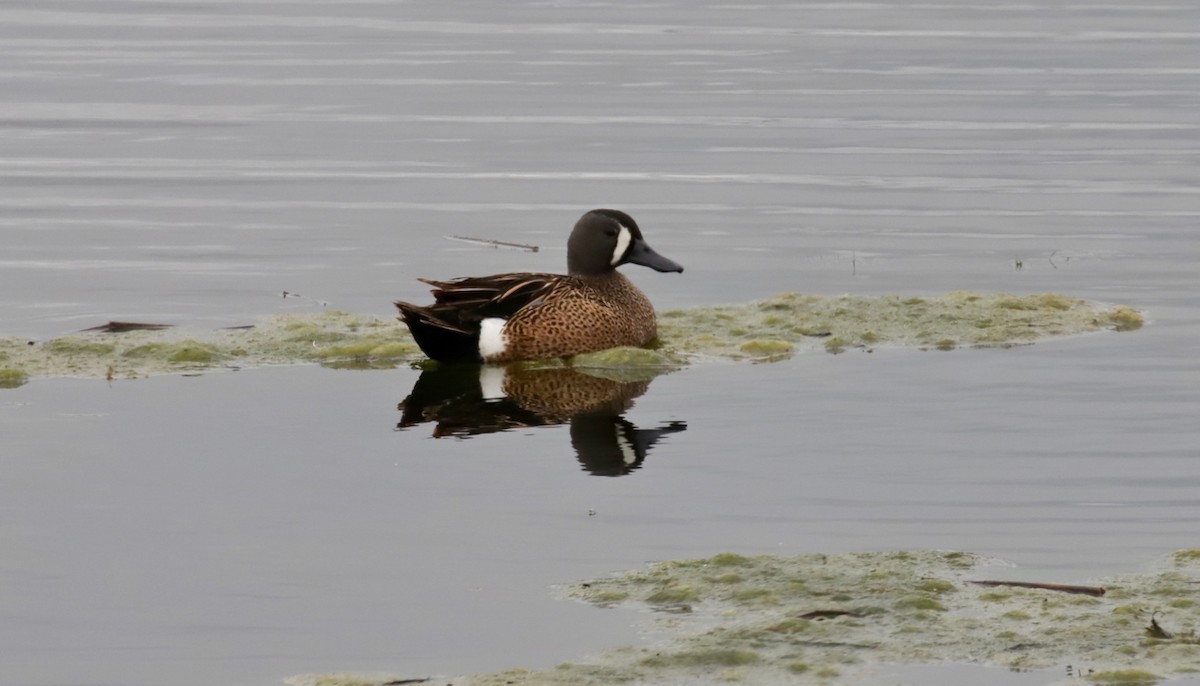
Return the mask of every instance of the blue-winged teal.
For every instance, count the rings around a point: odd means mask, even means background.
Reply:
[[[650,301],[616,267],[629,262],[664,272],[683,272],[683,267],[653,251],[645,242],[635,221],[622,211],[598,208],[583,215],[575,226],[568,241],[568,274],[514,273],[440,281],[419,279],[432,286],[435,303],[426,308],[399,301],[395,303],[418,345],[431,358],[442,361],[502,362],[569,356],[619,346],[645,346],[656,336],[656,317]]]

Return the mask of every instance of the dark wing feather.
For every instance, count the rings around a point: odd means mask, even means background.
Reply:
[[[448,281],[420,280],[434,287],[432,291],[436,303],[428,308],[432,312],[444,317],[460,326],[466,326],[489,317],[509,318],[518,311],[550,293],[563,285],[564,276],[554,274],[513,273],[479,277],[470,277]]]

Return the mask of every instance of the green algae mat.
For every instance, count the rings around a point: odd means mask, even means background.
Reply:
[[[512,669],[498,673],[431,681],[459,686],[728,683],[877,684],[881,666],[892,664],[971,663],[1020,671],[1048,668],[1078,676],[1081,683],[1148,684],[1200,672],[1200,550],[1181,550],[1145,573],[1101,579],[1090,586],[978,584],[1015,571],[1011,566],[967,553],[937,551],[750,557],[727,553],[704,559],[670,561],[560,588],[561,596],[605,607],[623,606],[641,610],[650,646],[609,650],[580,662],[565,663],[543,671]],[[345,674],[295,676],[290,684],[336,686],[405,683],[400,675],[375,676]]]
[[[746,305],[673,310],[659,313],[659,345],[656,351],[622,351],[580,357],[576,366],[662,368],[706,358],[774,361],[807,351],[841,352],[887,346],[945,350],[1027,344],[1042,338],[1105,330],[1128,331],[1142,326],[1141,313],[1129,307],[1104,305],[1056,294],[1015,295],[954,292],[938,297],[781,295]],[[280,315],[248,327],[204,332],[180,327],[137,330],[82,332],[45,341],[0,338],[0,388],[12,388],[39,377],[137,378],[157,374],[186,373],[287,364],[316,363],[336,367],[392,367],[424,359],[403,325],[393,318],[330,311],[308,315]]]

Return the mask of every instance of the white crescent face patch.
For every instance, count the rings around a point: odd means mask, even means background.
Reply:
[[[632,235],[628,228],[620,224],[620,230],[617,239],[616,246],[610,264],[614,266],[618,265],[628,249],[632,239]]]
[[[635,448],[626,437],[622,428],[619,424],[615,428],[617,445],[621,453],[623,462],[627,465],[634,465],[637,461],[637,456]]]

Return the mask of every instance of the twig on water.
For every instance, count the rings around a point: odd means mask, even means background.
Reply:
[[[284,299],[292,298],[295,299],[303,299],[310,300],[318,304],[323,308],[327,308],[329,304],[327,301],[320,300],[299,294],[299,293],[283,290],[281,296]]]
[[[1169,640],[1175,637],[1174,633],[1165,630],[1156,620],[1157,611],[1151,615],[1151,624],[1145,628],[1145,632],[1149,637],[1162,640]]]
[[[503,247],[524,250],[530,252],[539,252],[539,246],[491,239],[485,239],[451,235],[445,237],[449,239],[486,245],[495,248]]]
[[[172,327],[174,325],[164,324],[134,322],[110,321],[108,323],[84,329],[80,331],[82,332],[122,333],[126,332],[144,330],[160,330]]]
[[[860,617],[864,616],[860,613],[846,610],[838,610],[828,609],[826,610],[811,610],[798,616],[802,619],[830,619],[842,616]]]
[[[966,583],[987,586],[1005,586],[1047,590],[1095,596],[1103,596],[1106,592],[1105,587],[1060,584],[1033,582],[989,580],[970,580]]]

